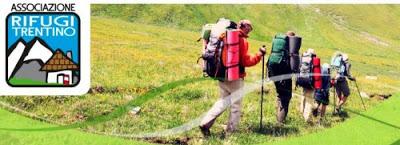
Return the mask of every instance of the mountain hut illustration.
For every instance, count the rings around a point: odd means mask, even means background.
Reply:
[[[79,70],[78,65],[74,63],[71,59],[73,54],[69,51],[65,57],[64,53],[60,50],[56,50],[56,51],[50,59],[45,63],[41,69],[41,71],[45,71],[47,72],[47,76],[46,83],[54,83],[68,85],[72,85],[73,80],[73,71],[77,71]]]

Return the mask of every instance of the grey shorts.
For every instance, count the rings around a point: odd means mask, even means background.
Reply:
[[[337,81],[336,85],[335,83],[336,92],[339,97],[343,95],[344,97],[348,97],[350,94],[350,90],[348,85],[347,80],[342,80],[344,81]]]

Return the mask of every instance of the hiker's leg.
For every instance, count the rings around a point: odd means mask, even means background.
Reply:
[[[314,109],[318,112],[320,112],[320,109],[322,105],[323,107],[322,103],[318,102],[316,102],[314,106],[316,106]]]
[[[287,79],[289,80],[284,80],[285,84],[284,83],[285,89],[285,102],[283,103],[285,111],[285,119],[289,111],[289,106],[292,95],[292,79]]]
[[[281,115],[280,119],[280,122],[284,123],[286,118],[288,114],[289,107],[290,101],[290,96],[284,96],[281,100],[281,108],[282,106],[281,110],[280,115],[281,113],[280,117]]]
[[[286,116],[287,114],[286,109],[287,111],[286,107],[287,105],[285,104],[289,104],[286,102],[288,102],[285,98],[284,96],[278,96],[277,98],[276,105],[276,109],[277,113],[276,115],[278,124],[279,123],[284,123],[285,121]]]
[[[347,99],[347,98],[350,94],[350,91],[347,81],[344,81],[342,84],[341,89],[342,87],[342,100],[341,98],[340,106],[342,106],[346,103]]]
[[[282,120],[281,118],[280,111],[282,107],[280,92],[281,92],[280,89],[282,88],[281,83],[280,81],[274,81],[274,83],[276,90],[277,94],[276,103],[276,116],[277,122],[282,123],[281,120]]]
[[[333,103],[336,103],[337,107],[338,106],[337,110],[339,107],[342,97],[342,93],[343,94],[341,90],[341,88],[339,84],[339,83],[338,81],[336,85],[335,83],[336,87],[335,85],[336,91],[336,93],[337,97],[336,102]]]
[[[306,99],[305,100],[305,107],[304,109],[303,116],[305,120],[306,121],[310,121],[310,117],[313,107],[313,99],[314,101],[313,96],[314,92],[313,89],[304,89],[304,95]]]
[[[347,99],[348,98],[344,96],[343,95],[339,105],[341,107],[346,103]]]
[[[325,121],[325,117],[326,107],[327,105],[325,103],[321,103],[318,108],[319,114],[317,120],[318,118],[317,124],[320,125],[324,125]]]
[[[274,82],[277,92],[278,95],[276,101],[276,114],[277,122],[279,123],[283,123],[284,119],[284,115],[282,102],[283,102],[282,100],[283,96],[281,94],[282,86],[281,81],[276,81],[278,82]]]
[[[323,104],[321,105],[319,111],[320,109],[320,116],[322,119],[325,115],[326,109],[326,105]]]
[[[227,127],[227,132],[231,132],[236,131],[240,121],[241,111],[241,105],[243,93],[242,90],[243,84],[243,80],[236,80],[238,81],[233,81],[230,85],[230,91],[233,96],[232,96],[231,100],[232,104],[231,103],[229,119]]]
[[[321,112],[320,109],[322,104],[320,102],[316,101],[315,100],[315,104],[313,105],[317,107],[313,107],[312,112],[313,116],[316,117],[317,117],[320,112]]]
[[[299,109],[302,114],[304,113],[305,101],[306,101],[305,98],[306,100],[304,91],[303,89],[303,95],[300,96],[300,104]]]
[[[277,90],[278,94],[277,103],[277,121],[280,123],[284,123],[286,117],[288,113],[289,105],[291,97],[291,88],[292,86],[290,78],[289,80],[285,80],[278,82],[275,83]]]
[[[316,109],[320,108],[321,104],[320,102],[315,101],[314,107],[315,105],[316,107],[314,108],[318,108]]]
[[[200,124],[200,126],[207,127],[205,128],[210,128],[213,124],[215,120],[219,115],[223,113],[223,112],[230,103],[230,99],[226,97],[230,95],[230,94],[226,86],[227,84],[227,82],[219,82],[220,95],[220,99],[216,101],[212,107],[203,118]]]
[[[236,131],[240,121],[241,111],[241,104],[242,100],[240,100],[242,99],[238,100],[234,103],[231,106],[231,110],[229,118],[229,121],[227,127],[227,131],[230,132]]]
[[[321,94],[323,94],[319,97],[321,97],[319,101],[318,101],[319,103],[318,108],[320,116],[321,117],[320,120],[324,118],[326,110],[326,106],[329,105],[329,90],[323,90]]]

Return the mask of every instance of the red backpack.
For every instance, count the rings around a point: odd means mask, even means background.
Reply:
[[[320,58],[316,57],[315,56],[312,60],[313,68],[313,75],[314,85],[314,89],[321,89],[322,87],[322,78],[321,73]]]

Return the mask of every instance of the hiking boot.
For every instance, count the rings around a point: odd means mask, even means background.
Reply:
[[[343,109],[341,108],[337,108],[338,115],[342,115],[343,113]]]
[[[209,128],[203,126],[199,126],[200,129],[202,134],[205,138],[207,138],[211,136],[211,132],[210,132]]]
[[[339,115],[340,111],[340,109],[338,108],[336,108],[333,113],[334,117],[335,116]]]
[[[339,113],[339,116],[343,118],[347,118],[348,116],[347,112],[341,109]]]
[[[317,122],[317,124],[319,127],[323,127],[324,125],[324,119],[323,118],[319,118]]]
[[[224,139],[228,139],[232,134],[234,132],[230,131],[224,130],[222,134],[222,138]]]
[[[284,127],[284,123],[282,122],[278,122],[274,125],[279,128],[281,127]]]
[[[314,126],[316,124],[311,120],[313,119],[310,119],[306,121],[307,124],[311,126]]]
[[[318,115],[318,110],[319,109],[316,108],[312,109],[312,115],[315,117],[319,116]]]

